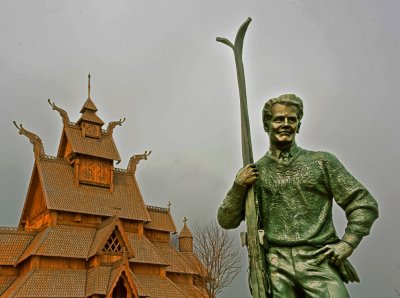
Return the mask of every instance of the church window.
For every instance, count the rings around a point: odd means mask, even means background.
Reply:
[[[113,232],[111,236],[105,245],[103,249],[104,252],[122,252],[122,247],[115,232]]]

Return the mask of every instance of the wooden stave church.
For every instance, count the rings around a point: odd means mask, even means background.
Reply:
[[[209,297],[204,284],[206,271],[193,251],[193,237],[185,221],[178,238],[178,250],[170,245],[171,234],[177,232],[169,208],[146,206],[135,177],[136,167],[140,160],[147,159],[149,153],[131,156],[127,169],[114,168],[114,162],[119,163],[120,157],[113,139],[113,130],[117,125],[121,126],[124,120],[110,122],[106,130],[101,129],[104,123],[96,114],[97,109],[90,95],[90,78],[89,74],[88,97],[81,110],[82,115],[76,123],[70,122],[68,114],[49,100],[50,105],[61,115],[63,128],[57,156],[47,156],[40,138],[14,122],[20,134],[27,136],[33,145],[35,161],[18,228],[0,227],[0,297],[130,297],[169,297],[173,298],[188,297]]]

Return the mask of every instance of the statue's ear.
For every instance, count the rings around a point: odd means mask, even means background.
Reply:
[[[300,121],[297,127],[296,133],[299,133],[301,124],[301,123]]]
[[[268,134],[269,132],[268,122],[264,121],[263,122],[264,131]]]

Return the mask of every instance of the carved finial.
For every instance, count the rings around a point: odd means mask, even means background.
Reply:
[[[42,141],[40,137],[39,137],[35,134],[23,128],[22,124],[21,124],[18,126],[15,120],[13,123],[18,130],[20,135],[25,135],[30,141],[33,145],[33,148],[35,159],[37,159],[41,156],[45,155],[45,154]]]
[[[68,115],[66,111],[56,106],[55,102],[51,103],[51,101],[52,100],[48,99],[48,103],[52,106],[53,110],[55,110],[59,113],[62,118],[62,120],[64,124],[65,125],[69,123],[69,119]]]
[[[126,119],[127,118],[123,118],[118,121],[113,121],[108,124],[107,131],[112,134],[114,129],[117,125],[122,126],[122,123],[124,123]]]
[[[90,95],[91,91],[91,84],[90,79],[91,81],[91,76],[89,72],[88,77],[88,98],[91,98],[91,93]]]
[[[169,200],[167,206],[168,211],[170,211],[172,204]]]
[[[189,220],[185,217],[184,217],[183,221],[185,228],[187,225],[187,221]]]
[[[134,174],[136,170],[137,164],[142,160],[147,160],[148,156],[150,155],[152,151],[149,151],[148,154],[146,150],[144,154],[136,155],[134,155],[130,158],[127,171],[130,172]]]

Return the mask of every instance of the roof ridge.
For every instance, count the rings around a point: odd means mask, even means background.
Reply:
[[[168,213],[169,209],[168,211],[168,208],[161,207],[152,205],[146,205],[146,208],[152,211],[166,213]]]
[[[106,220],[102,221],[102,223],[98,226],[97,230],[100,230],[106,227],[112,223],[113,222],[117,220],[119,218],[115,215],[108,217]]]
[[[135,273],[129,268],[130,273],[132,277],[135,282],[136,287],[138,291],[138,295],[139,293],[139,286],[142,293],[143,294],[147,296],[145,297],[150,297],[146,292],[144,286],[143,286],[135,275]]]
[[[61,163],[70,164],[64,159],[66,158],[56,156],[48,155],[43,155],[42,157],[41,155],[40,161],[44,160],[52,162],[57,162]]]
[[[26,282],[33,274],[33,273],[37,271],[37,269],[32,269],[26,274],[22,276],[19,276],[3,293],[0,297],[5,298],[9,298],[14,297],[14,296],[18,290],[20,290],[22,287]],[[9,292],[14,292],[12,296],[8,295],[11,293]]]
[[[28,229],[16,227],[0,227],[0,234],[37,234],[38,232],[38,230],[36,229]]]
[[[111,264],[111,269],[115,269],[122,266],[123,264],[124,266],[124,261],[122,258],[115,261],[115,262]]]
[[[46,186],[45,184],[45,180],[43,176],[44,175],[43,172],[42,164],[40,161],[35,163],[39,182],[39,185],[42,191],[47,210],[50,210],[50,204]],[[29,185],[28,191],[30,190],[30,186],[32,185]],[[28,194],[27,195],[28,197]]]
[[[34,237],[30,243],[26,248],[21,254],[16,263],[14,266],[18,265],[21,262],[33,255],[35,255],[43,243],[44,241],[48,236],[53,227],[46,227],[45,229],[41,231]],[[39,238],[36,240],[37,236]]]
[[[112,216],[103,221],[96,230],[94,234],[90,248],[88,252],[87,259],[88,259],[93,256],[98,252],[99,248],[104,241],[104,236],[99,239],[96,241],[97,238],[100,237],[99,232],[107,228],[110,229],[112,228],[114,231],[115,227],[115,224],[112,224],[114,220],[115,222],[116,216]],[[107,238],[110,236],[108,232],[107,234]],[[98,242],[100,243],[95,243]]]
[[[133,273],[130,269],[128,264],[127,266],[123,259],[120,259],[112,264],[111,270],[110,273],[109,283],[107,287],[107,292],[110,292],[118,281],[124,272],[127,278],[129,284],[132,289],[132,290],[136,287],[135,284],[132,274]],[[117,270],[117,274],[115,274],[114,279],[115,280],[111,280],[112,276],[112,272],[113,270]],[[115,264],[117,263],[121,263],[119,265]]]
[[[183,296],[188,297],[190,296],[185,295],[187,294],[183,292],[185,291],[181,291],[183,290],[171,280],[167,277],[164,278],[169,282],[177,289],[178,289],[179,292],[182,293]]]
[[[90,110],[95,112],[99,111],[98,110],[92,99],[91,100],[90,95],[86,100],[83,106],[80,111],[80,113],[82,113],[86,110]]]
[[[180,253],[179,251],[175,249],[175,250],[183,260],[183,261],[189,266],[187,267],[191,269],[189,270],[193,272],[190,272],[190,274],[197,273],[196,270],[193,269],[191,262],[190,262],[186,259],[184,255],[181,255],[181,251]]]
[[[165,263],[161,265],[170,266],[171,264],[163,255],[158,248],[154,245],[152,241],[150,241],[147,237],[143,235],[139,235],[133,232],[126,232],[127,236],[129,236],[129,234],[135,234],[144,239],[144,241],[147,241],[147,244],[150,245],[157,254],[159,258],[163,260],[164,262]],[[130,258],[129,257],[129,262],[135,263],[136,262],[135,258],[137,257],[135,256]],[[131,246],[133,246],[132,244],[131,242]]]
[[[134,258],[135,254],[131,244],[124,228],[121,221],[120,222],[117,216],[113,216],[104,221],[99,227],[96,232],[92,241],[92,243],[88,253],[87,259],[98,253],[100,249],[102,249],[115,230],[118,229],[121,237],[123,238],[118,241],[122,241],[125,245],[128,251]],[[99,235],[100,231],[105,231],[105,235]],[[106,222],[108,222],[102,226],[101,225]]]

